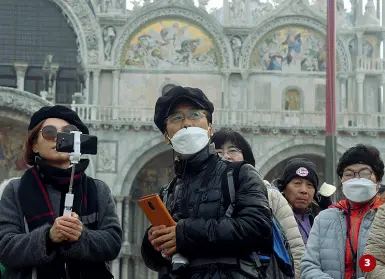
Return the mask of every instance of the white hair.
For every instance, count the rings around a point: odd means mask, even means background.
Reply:
[[[10,182],[13,180],[20,178],[18,177],[14,177],[12,178],[6,179],[1,182],[0,187],[0,199],[1,199],[3,191],[5,188],[9,183]]]

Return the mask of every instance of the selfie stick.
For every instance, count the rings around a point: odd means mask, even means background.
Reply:
[[[64,208],[63,216],[71,216],[74,198],[74,194],[72,193],[73,189],[73,183],[75,171],[76,164],[78,164],[80,160],[81,155],[80,150],[81,144],[81,140],[80,135],[81,137],[82,132],[78,131],[70,131],[72,132],[70,133],[74,135],[74,144],[73,146],[74,152],[70,153],[70,160],[72,164],[72,168],[70,181],[69,190],[67,194],[66,193]]]

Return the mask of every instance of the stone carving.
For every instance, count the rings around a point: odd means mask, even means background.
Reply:
[[[51,93],[54,91],[53,87],[54,87],[56,79],[57,69],[54,64],[53,61],[53,55],[47,55],[44,62],[42,70],[43,75],[43,79],[44,91]]]
[[[307,28],[292,26],[288,26],[283,28],[273,31],[264,36],[259,44],[254,49],[252,56],[252,66],[263,70],[299,72],[300,71],[326,71],[326,47],[325,36]]]
[[[111,59],[111,53],[112,47],[116,37],[116,31],[114,27],[112,26],[105,26],[103,30],[104,49],[104,55],[106,60],[110,61]]]
[[[97,51],[93,50],[92,50],[88,52],[88,63],[93,64],[97,64],[99,60],[99,56]]]
[[[239,67],[239,61],[241,56],[242,40],[240,37],[236,36],[234,36],[231,40],[231,45],[233,52],[234,66]]]
[[[3,123],[0,132],[0,182],[7,178],[21,176],[28,167],[24,161],[23,156],[24,137],[24,132],[22,129],[16,130],[12,126],[8,127]]]
[[[175,66],[194,67],[198,68],[217,67],[219,66],[218,52],[215,44],[208,34],[196,25],[190,22],[184,20],[174,19],[167,19],[153,22],[135,34],[128,42],[122,61],[124,65],[132,66],[136,66],[148,68],[165,68]]]
[[[202,10],[206,10],[206,6],[208,5],[209,1],[210,0],[198,0],[199,8],[204,9]]]
[[[233,1],[229,3],[230,15],[230,20],[233,21],[243,21],[245,20],[244,16],[245,12],[245,5],[244,0],[233,0]]]
[[[204,29],[211,42],[216,45],[215,54],[217,61],[216,63],[222,68],[229,68],[229,55],[227,45],[227,40],[224,35],[222,30],[215,25],[208,23],[207,19],[196,13],[194,13],[186,9],[174,8],[166,8],[164,9],[159,9],[153,13],[147,13],[140,17],[139,17],[131,24],[127,28],[119,38],[117,46],[117,51],[118,55],[115,55],[114,64],[127,64],[127,53],[130,46],[130,42],[138,29],[141,29],[150,22],[159,21],[159,18],[184,18],[184,21],[188,20],[193,25],[201,26],[198,30]],[[199,70],[203,67],[197,67],[195,69]]]
[[[117,153],[118,143],[115,141],[99,141],[98,147],[97,166],[97,172],[111,173],[115,173],[117,169]]]
[[[262,21],[263,19],[267,17],[267,15],[274,11],[274,7],[272,3],[270,2],[262,3],[259,1],[253,1],[252,3],[251,1],[252,17],[253,23],[258,23]]]
[[[365,12],[363,16],[361,24],[366,25],[380,26],[381,24],[380,20],[378,19],[376,15],[376,11],[375,6],[373,0],[368,0],[366,5],[365,8]]]
[[[140,9],[141,7],[140,5],[141,1],[139,0],[131,0],[130,2],[133,6],[132,11],[136,11]]]
[[[87,36],[87,46],[89,50],[96,50],[98,47],[98,40],[95,34],[90,34],[92,35]]]
[[[241,76],[239,75],[232,75],[231,77],[230,75],[230,80],[229,99],[229,108],[231,109],[238,110],[242,108],[243,107],[241,103],[242,97],[242,92],[244,92],[244,83]]]

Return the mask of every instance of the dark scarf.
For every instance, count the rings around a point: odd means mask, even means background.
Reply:
[[[37,157],[36,165],[25,172],[21,179],[18,196],[30,232],[46,224],[53,225],[55,218],[54,211],[47,192],[47,187],[52,187],[61,192],[60,211],[60,216],[62,216],[64,205],[65,196],[69,188],[71,169],[60,169],[50,165],[41,159]],[[97,230],[97,221],[98,204],[96,184],[92,178],[87,177],[84,173],[89,164],[89,160],[82,160],[76,165],[73,188],[74,197],[73,212],[77,213],[82,221],[84,226],[91,230]],[[97,272],[101,275],[106,267],[104,263],[89,263],[71,260],[66,260],[58,254],[52,263],[45,265],[37,266],[37,273],[38,279],[53,279],[66,278],[65,263],[67,266],[68,275],[70,279],[91,278],[91,273]],[[60,244],[55,244],[50,241],[47,235],[47,250],[56,249],[61,245],[69,247],[71,245],[68,241]],[[112,277],[98,277],[101,278],[113,278]]]

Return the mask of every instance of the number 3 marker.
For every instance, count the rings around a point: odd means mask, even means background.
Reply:
[[[370,272],[374,270],[376,266],[376,259],[371,255],[363,255],[359,260],[359,265],[360,269],[364,272]]]

